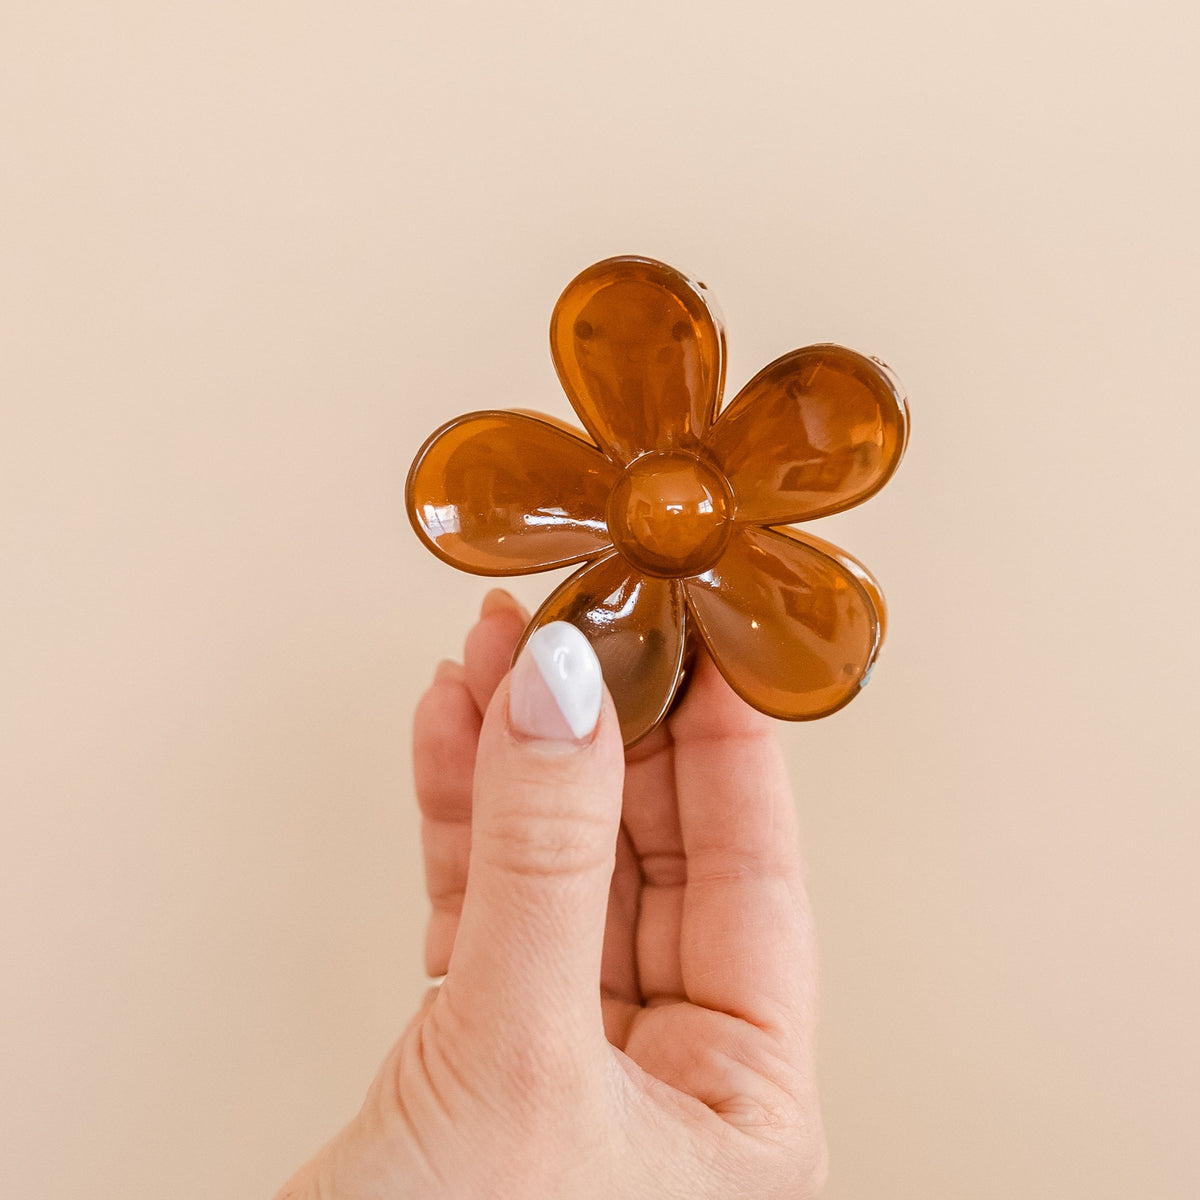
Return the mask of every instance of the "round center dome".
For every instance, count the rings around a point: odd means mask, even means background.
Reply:
[[[666,578],[702,574],[717,562],[727,543],[732,529],[733,498],[727,481],[717,470],[694,456],[683,452],[659,452],[643,455],[628,466],[609,497],[607,516],[608,527],[615,546],[634,567],[648,574]]]

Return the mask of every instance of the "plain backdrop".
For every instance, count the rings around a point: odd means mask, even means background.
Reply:
[[[438,658],[456,655],[488,583],[443,567],[419,546],[403,515],[403,474],[424,436],[460,411],[512,404],[570,416],[550,364],[545,330],[557,293],[584,265],[618,252],[657,256],[706,280],[728,322],[730,394],[764,363],[795,346],[830,339],[885,358],[909,387],[914,429],[905,465],[877,499],[817,527],[875,570],[891,601],[890,640],[868,691],[830,720],[781,728],[797,790],[823,951],[822,1081],[834,1161],[829,1200],[1193,1200],[1200,1192],[1196,539],[1199,44],[1193,8],[1178,2],[565,3],[0,0],[0,1194],[41,1199],[265,1197],[349,1116],[425,985],[419,960],[425,914],[407,738],[413,707]],[[514,588],[536,604],[558,577],[534,576]]]

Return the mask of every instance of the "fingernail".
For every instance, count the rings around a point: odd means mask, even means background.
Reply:
[[[501,588],[493,588],[485,596],[481,606],[481,618],[486,618],[497,613],[508,611],[516,611],[523,619],[528,620],[528,614],[514,596],[506,590]]]
[[[528,640],[513,670],[510,683],[509,718],[514,732],[527,738],[555,742],[582,741],[592,733],[598,720],[603,690],[602,672],[595,654],[585,636],[575,626],[558,620],[538,629]]]
[[[463,668],[459,663],[449,659],[442,659],[436,666],[434,678],[436,682],[444,682],[457,681],[462,678]]]

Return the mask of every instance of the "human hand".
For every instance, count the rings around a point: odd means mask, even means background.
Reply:
[[[754,1200],[816,1196],[825,1178],[825,1147],[814,1073],[815,957],[792,798],[771,722],[739,700],[703,655],[684,699],[666,723],[625,756],[611,700],[598,682],[599,719],[585,679],[576,689],[577,722],[595,721],[595,732],[574,738],[528,650],[509,676],[508,665],[527,618],[509,595],[491,592],[466,643],[464,665],[442,663],[415,716],[414,762],[432,914],[427,934],[426,970],[446,980],[432,990],[381,1067],[361,1111],[283,1190],[277,1200],[373,1200],[438,1197],[472,1200],[516,1198]],[[598,668],[581,638],[560,650],[568,667]]]

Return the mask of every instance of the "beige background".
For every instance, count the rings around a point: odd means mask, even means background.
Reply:
[[[0,0],[0,677],[2,681],[0,895],[0,1194],[35,1198],[264,1197],[350,1113],[423,986],[419,956],[424,911],[406,741],[413,706],[438,657],[455,654],[487,583],[445,569],[418,546],[402,513],[402,476],[421,439],[444,419],[478,405],[524,405],[568,415],[549,364],[545,328],[558,290],[585,264],[614,253],[650,253],[705,278],[728,318],[731,388],[793,345],[831,338],[886,358],[909,385],[915,428],[907,462],[884,494],[822,528],[876,570],[891,599],[892,635],[870,690],[834,719],[783,730],[797,786],[824,949],[823,1083],[834,1158],[831,1200],[1193,1199],[1200,1191],[1200,956],[1197,951],[1196,559],[1198,92],[1192,7],[1181,3],[483,4]],[[535,576],[515,589],[536,602],[554,580]]]

